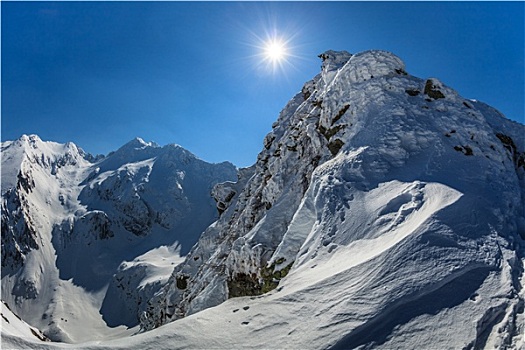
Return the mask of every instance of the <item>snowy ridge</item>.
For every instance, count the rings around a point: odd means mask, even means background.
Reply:
[[[177,245],[161,244],[149,247],[120,265],[108,289],[106,325],[133,324],[133,318],[119,319],[115,315],[140,315],[141,334],[113,340],[127,332],[99,336],[106,341],[83,342],[84,349],[235,348],[422,348],[522,348],[525,340],[523,274],[525,227],[525,126],[506,119],[496,110],[480,102],[464,98],[436,78],[422,79],[409,75],[401,59],[389,52],[373,50],[352,55],[347,52],[327,51],[319,56],[323,61],[320,74],[307,82],[282,110],[253,167],[239,170],[237,182],[227,181],[215,186],[212,192],[221,217],[206,228],[192,249],[179,255]],[[154,181],[154,170],[161,156],[152,151],[155,146],[136,139],[131,145],[130,162],[103,160],[87,176],[78,198],[97,198],[97,211],[117,213],[120,228],[136,227],[125,213],[136,211],[137,217],[146,210],[133,194],[148,201],[164,198],[160,192],[140,189]],[[21,337],[7,337],[4,344],[15,347],[30,347],[35,341]],[[118,188],[127,204],[124,210],[111,193],[102,201],[107,188]],[[181,177],[175,171],[170,193],[175,197]],[[115,237],[95,241],[104,248],[122,232],[114,228]],[[130,293],[129,302],[118,304],[120,289]],[[104,222],[104,217],[95,212],[91,224]],[[61,348],[69,346],[40,343],[41,348]]]

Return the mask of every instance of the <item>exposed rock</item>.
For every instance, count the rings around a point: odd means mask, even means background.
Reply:
[[[436,80],[432,79],[428,79],[425,84],[424,93],[428,96],[434,99],[438,99],[445,98],[445,95],[440,91],[439,87],[439,83],[436,83]]]

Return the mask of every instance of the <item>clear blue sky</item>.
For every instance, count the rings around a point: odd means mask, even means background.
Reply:
[[[321,69],[318,54],[329,49],[357,52],[370,49],[383,49],[395,53],[405,61],[409,73],[423,78],[436,77],[466,97],[481,100],[495,107],[512,119],[524,122],[524,2],[385,2],[51,2],[9,2],[1,1],[2,140],[16,139],[23,134],[37,133],[42,139],[61,142],[72,141],[89,152],[106,154],[137,136],[162,144],[177,143],[206,161],[217,162],[228,160],[239,166],[252,165],[262,147],[263,138],[288,100]],[[261,41],[270,35],[287,38],[290,55],[280,69],[274,70],[261,62]]]

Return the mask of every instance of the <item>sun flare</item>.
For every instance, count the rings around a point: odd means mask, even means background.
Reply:
[[[268,31],[264,37],[254,35],[256,42],[253,46],[257,49],[257,53],[254,55],[258,69],[263,69],[264,71],[282,75],[286,73],[289,68],[293,68],[292,60],[297,58],[296,52],[296,47],[291,45],[293,37],[282,33],[278,34],[274,29],[273,33]]]
[[[286,54],[286,50],[285,46],[282,42],[275,40],[274,40],[267,42],[265,45],[265,54],[267,59],[273,62],[277,62],[282,60],[285,58]]]

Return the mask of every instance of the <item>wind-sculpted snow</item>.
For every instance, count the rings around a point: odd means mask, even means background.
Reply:
[[[521,348],[524,340],[523,260],[525,231],[525,126],[509,120],[482,102],[466,99],[436,78],[421,79],[408,74],[400,58],[386,51],[369,51],[352,55],[347,52],[327,51],[319,56],[323,61],[320,74],[304,85],[279,114],[253,167],[239,170],[239,181],[219,183],[212,191],[220,217],[207,227],[181,263],[173,248],[163,247],[140,254],[120,266],[107,294],[115,300],[120,289],[133,292],[129,299],[138,303],[142,332],[132,337],[82,344],[83,349],[127,348],[304,348],[308,349],[393,348]],[[122,194],[132,205],[124,211],[112,193],[107,194],[102,211],[118,211],[121,228],[138,215],[126,215],[152,199],[139,189],[151,182],[158,159],[154,154],[144,154],[126,163],[120,161],[91,173],[82,194],[103,193],[128,181],[136,185]],[[106,303],[108,325],[118,325],[118,313],[130,314],[130,303]],[[105,218],[93,210],[83,223],[104,227]],[[33,342],[10,336],[5,343],[24,347]],[[115,239],[120,231],[111,229],[115,237],[96,240],[101,247]],[[137,139],[132,149],[154,147]],[[174,256],[174,268],[168,278],[170,256]],[[154,271],[164,277],[157,281],[147,273]],[[176,198],[177,185],[169,187]]]

